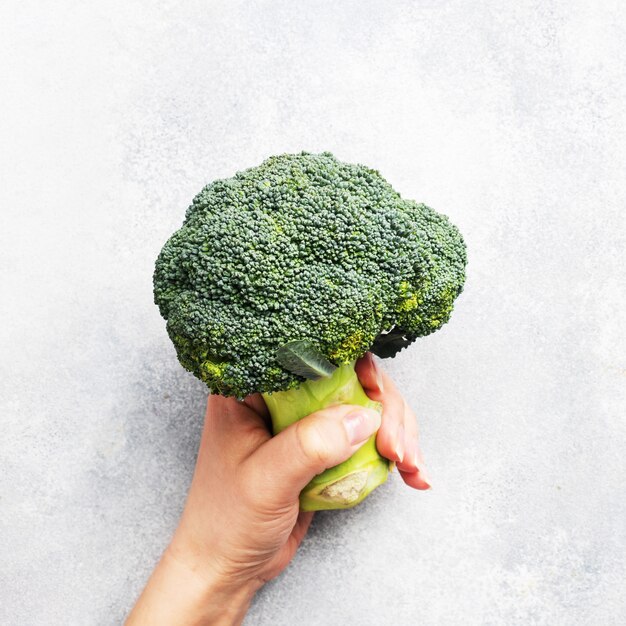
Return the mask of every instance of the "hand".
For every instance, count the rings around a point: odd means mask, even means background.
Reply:
[[[297,422],[273,438],[269,435],[267,410],[260,395],[251,396],[242,402],[216,395],[209,396],[204,427],[195,471],[185,508],[174,537],[127,622],[127,626],[169,624],[240,624],[256,590],[283,570],[293,557],[310,524],[313,514],[299,512],[298,494],[314,475],[347,459],[378,429],[377,448],[381,454],[395,461],[405,484],[418,489],[428,489],[429,485],[418,444],[416,419],[391,380],[368,354],[357,363],[356,370],[362,385],[370,398],[383,404],[382,424],[378,412],[356,406],[338,405],[317,412]]]

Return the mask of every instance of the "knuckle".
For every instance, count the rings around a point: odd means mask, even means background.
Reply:
[[[300,450],[306,462],[314,468],[325,469],[332,458],[332,449],[329,443],[328,438],[324,436],[323,430],[319,422],[314,420],[303,420],[296,423],[295,433],[297,442]]]

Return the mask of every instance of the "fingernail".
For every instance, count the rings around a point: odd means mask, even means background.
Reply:
[[[405,436],[405,429],[403,424],[400,424],[396,437],[396,440],[394,448],[394,452],[396,456],[396,460],[401,463],[402,463],[404,459],[405,449],[405,442],[404,444]]]
[[[383,380],[382,371],[379,365],[375,360],[373,355],[369,352],[369,356],[375,376],[376,384],[379,392],[382,393],[384,392],[384,385]]]
[[[353,445],[363,442],[376,432],[380,425],[380,421],[381,417],[379,413],[373,410],[363,408],[347,414],[344,419],[344,423],[348,436],[349,441]]]
[[[421,469],[420,469],[418,473],[421,480],[426,484],[428,489],[432,489],[432,482],[429,476],[426,472]]]
[[[419,446],[420,445],[416,445],[415,454],[415,465],[417,469],[421,469],[425,467],[425,463],[424,460],[423,455]]]
[[[423,457],[421,450],[417,446],[415,453],[414,460],[414,464],[417,469],[419,473],[420,478],[432,488],[432,483],[427,472]]]

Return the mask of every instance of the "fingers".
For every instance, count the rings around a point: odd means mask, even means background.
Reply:
[[[384,392],[383,371],[375,360],[373,354],[369,352],[355,363],[355,369],[361,385],[367,394],[371,399],[379,402],[382,401],[382,395]]]
[[[278,506],[294,502],[303,488],[315,475],[348,459],[380,426],[381,416],[377,411],[364,407],[352,405],[335,405],[312,414],[298,421],[259,447],[245,462],[251,480],[255,480],[256,489],[263,491],[262,497]]]
[[[383,414],[382,423],[377,435],[376,444],[379,451],[382,455],[396,462],[400,474],[407,485],[422,490],[429,489],[431,484],[425,469],[423,457],[419,446],[417,421],[413,412],[407,404],[390,377],[381,369],[371,353],[367,353],[363,358],[358,361],[355,368],[362,386],[370,398],[383,404]]]
[[[419,444],[417,421],[413,412],[404,400],[404,418],[405,430],[407,435],[406,442],[406,453],[403,462],[398,464],[398,470],[404,481],[408,485],[416,489],[425,490],[430,488],[431,483],[426,471],[423,458]]]
[[[416,463],[418,446],[418,430],[417,421],[412,411],[403,398],[402,400],[403,407],[402,407],[405,435],[405,453],[404,458],[401,462],[397,464],[399,470],[410,472],[416,471],[417,467]]]
[[[407,486],[411,487],[418,490],[427,490],[431,488],[430,482],[424,478],[424,477],[419,471],[415,472],[405,472],[399,469],[398,470],[400,475]]]
[[[406,436],[404,422],[404,402],[402,397],[391,380],[382,370],[371,353],[367,353],[363,358],[358,361],[355,370],[364,389],[370,398],[383,404],[383,419],[376,441],[377,448],[383,456],[397,462],[402,462],[405,454]]]
[[[199,464],[218,450],[224,466],[232,467],[245,462],[256,468],[250,472],[256,474],[256,480],[265,497],[272,498],[286,504],[292,501],[313,476],[347,459],[378,429],[376,446],[382,455],[396,462],[400,474],[406,484],[417,489],[428,489],[431,484],[418,443],[418,431],[415,417],[390,378],[381,369],[369,353],[355,365],[359,379],[368,396],[383,405],[382,424],[379,413],[362,407],[343,405],[329,407],[297,422],[271,440],[267,424],[267,410],[261,396],[257,394],[248,397],[243,402],[217,395],[209,395],[205,424],[199,456]]]

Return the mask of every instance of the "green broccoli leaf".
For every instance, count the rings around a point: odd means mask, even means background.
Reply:
[[[306,341],[299,340],[290,342],[280,347],[277,352],[276,357],[279,363],[286,369],[292,373],[310,380],[315,380],[332,375],[336,368],[314,345]]]

